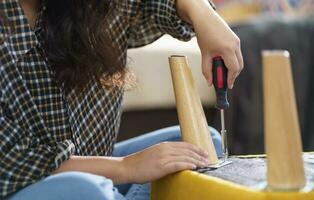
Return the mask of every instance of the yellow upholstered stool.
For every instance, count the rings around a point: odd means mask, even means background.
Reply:
[[[265,156],[245,156],[231,157],[232,164],[216,169],[211,168],[194,171],[185,171],[168,176],[153,183],[151,194],[152,200],[274,200],[314,200],[314,192],[313,188],[314,178],[314,153],[307,153],[302,156],[302,147],[293,84],[289,55],[288,51],[264,51],[263,56],[264,112],[265,148],[267,156],[267,165]],[[218,164],[217,156],[208,134],[208,127],[195,85],[185,56],[173,56],[169,59],[171,68],[178,113],[183,140],[198,146],[209,152],[209,164]],[[266,188],[277,189],[272,191]]]
[[[154,200],[222,200],[314,200],[314,191],[312,190],[314,173],[314,164],[307,163],[306,171],[308,182],[308,187],[301,191],[279,192],[266,191],[262,189],[263,185],[259,188],[256,185],[251,187],[225,180],[221,178],[211,176],[207,174],[188,170],[184,171],[168,176],[157,181],[152,184],[151,199]],[[314,153],[308,153],[313,159]],[[235,172],[234,177],[238,176]],[[221,170],[224,170],[222,166]]]

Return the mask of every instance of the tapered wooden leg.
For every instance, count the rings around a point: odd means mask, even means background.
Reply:
[[[263,61],[263,75],[264,97],[264,118],[265,140],[265,146],[267,157],[267,177],[269,189],[278,190],[295,190],[304,187],[305,183],[305,176],[302,155],[302,146],[295,97],[291,68],[289,52],[285,51],[265,51],[262,53]]]
[[[183,140],[196,145],[207,151],[209,154],[208,159],[210,164],[217,164],[218,160],[214,146],[211,137],[209,133],[209,129],[205,115],[203,110],[198,92],[193,79],[191,71],[187,63],[187,58],[184,56],[171,56],[169,59],[176,102],[179,121]]]

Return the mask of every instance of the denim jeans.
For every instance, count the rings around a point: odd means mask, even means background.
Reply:
[[[104,177],[88,173],[78,172],[64,172],[66,173],[61,173],[47,177],[38,182],[27,187],[8,197],[7,200],[149,200],[150,196],[150,183],[142,184],[127,184],[114,186],[111,180]],[[180,130],[178,126],[172,126],[174,127],[165,128],[115,144],[113,156],[125,156],[144,149],[155,144],[166,141],[181,141]],[[221,139],[219,134],[215,129],[210,128],[211,135],[218,155],[221,156],[222,154],[220,143]]]

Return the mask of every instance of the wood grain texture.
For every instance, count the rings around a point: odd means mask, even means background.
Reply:
[[[298,117],[291,68],[289,52],[285,51],[263,51],[262,55],[263,59],[264,113],[265,146],[267,157],[267,176],[269,189],[278,190],[296,190],[304,187],[305,181],[304,166],[302,156],[302,147]]]
[[[184,56],[171,56],[169,59],[176,102],[179,121],[183,140],[190,143],[194,144],[199,147],[205,150],[209,153],[208,159],[210,164],[217,164],[218,160],[217,156],[212,140],[207,122],[197,89],[196,88],[191,71],[187,63],[187,58]]]

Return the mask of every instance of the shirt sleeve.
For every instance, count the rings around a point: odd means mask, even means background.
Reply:
[[[33,144],[30,138],[25,136],[30,134],[25,133],[21,128],[5,115],[2,108],[0,106],[0,184],[0,199],[4,198],[10,194],[47,176],[51,174],[54,170],[58,168],[63,161],[67,160],[74,151],[74,145],[71,141],[67,140],[63,142],[52,142],[49,144]]]
[[[191,39],[195,34],[192,26],[188,23],[179,18],[176,8],[176,0],[123,0],[126,1],[124,7],[129,18],[130,26],[128,32],[128,47],[131,48],[143,46],[150,43],[154,41],[160,37],[164,34],[168,34],[175,38],[183,41],[187,41]],[[209,1],[213,8],[215,8],[211,1]]]

